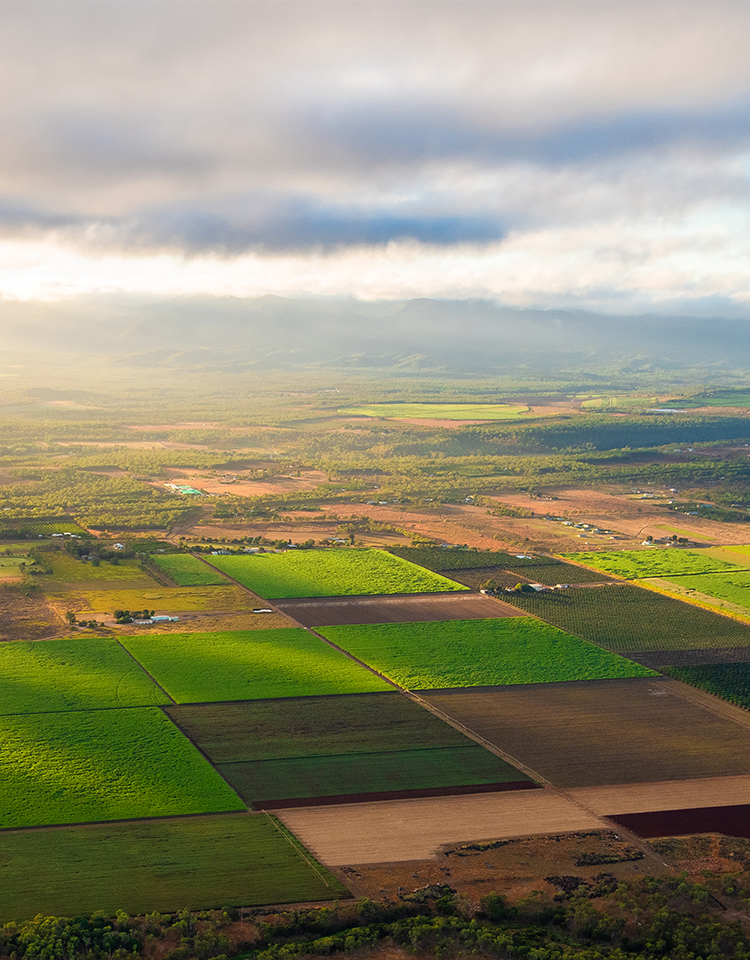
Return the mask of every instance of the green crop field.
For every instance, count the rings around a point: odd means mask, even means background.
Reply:
[[[438,592],[464,590],[464,586],[378,549],[329,549],[322,550],[289,551],[284,553],[247,556],[215,556],[210,561],[221,570],[261,596],[274,599],[352,595],[366,595]]]
[[[69,608],[76,611],[84,610],[100,614],[112,614],[115,609],[139,610],[145,608],[154,609],[157,614],[171,614],[194,611],[249,610],[256,604],[252,597],[236,585],[205,587],[176,587],[160,586],[153,583],[147,589],[95,589],[86,585],[66,589],[62,592],[54,587],[48,588],[50,594],[63,601],[67,600]]]
[[[384,792],[447,788],[461,786],[508,783],[529,780],[522,773],[485,749],[468,741],[466,746],[331,756],[318,756],[220,765],[220,771],[247,803],[331,796],[362,795]]]
[[[698,551],[675,549],[652,549],[625,551],[581,552],[568,554],[570,559],[625,579],[639,579],[651,577],[670,577],[712,572],[727,571],[740,568],[736,565]]]
[[[433,689],[456,687],[538,683],[654,675],[647,669],[532,618],[511,618],[502,619],[401,624],[338,626],[320,628],[320,633],[406,689]]]
[[[23,530],[38,535],[50,536],[54,533],[72,533],[83,535],[88,532],[76,523],[72,521],[63,520],[57,521],[19,520],[6,521],[15,529]]]
[[[198,751],[157,707],[129,709],[21,715],[0,718],[0,829],[44,825],[243,810],[243,804]]]
[[[48,553],[46,556],[52,568],[52,576],[55,580],[71,584],[87,584],[107,581],[124,583],[128,586],[135,586],[131,582],[136,581],[146,589],[153,588],[156,583],[141,568],[135,559],[122,560],[115,564],[105,561],[96,566],[89,562],[83,562],[65,553]]]
[[[304,630],[297,628],[216,633],[176,634],[123,638],[122,643],[170,695],[179,703],[193,703],[362,692],[390,689],[389,685]]]
[[[678,600],[629,584],[524,596],[520,594],[504,596],[506,601],[572,634],[620,653],[750,646],[750,626]]]
[[[744,569],[740,571],[717,575],[711,574],[681,577],[678,582],[680,587],[690,590],[694,590],[709,597],[717,598],[750,610],[750,570]]]
[[[154,564],[165,573],[177,584],[181,586],[200,586],[223,585],[227,584],[226,578],[194,556],[187,554],[166,554],[151,557]]]
[[[750,709],[750,663],[731,663],[684,667],[669,667],[668,672],[671,676],[704,690],[745,709]]]
[[[388,548],[389,553],[436,572],[445,573],[460,582],[475,588],[482,582],[490,578],[497,579],[496,574],[506,572],[543,584],[601,582],[607,579],[605,575],[546,556],[519,556],[499,551],[442,550],[438,548],[397,546]]]
[[[0,922],[32,918],[39,913],[46,916],[87,916],[100,909],[109,917],[120,909],[132,915],[156,912],[174,913],[185,908],[192,910],[333,899],[347,894],[341,884],[305,850],[306,861],[298,851],[304,850],[287,831],[266,816],[240,814],[147,822],[69,827],[51,831],[25,830],[0,832],[0,862],[3,866],[3,888],[0,903]]]
[[[0,643],[0,686],[2,690],[0,714],[33,713],[166,704],[168,699],[116,640],[100,638],[79,638],[34,642]]]
[[[465,736],[398,692],[385,692],[356,695],[330,696],[170,707],[167,712],[179,726],[214,763],[226,763],[299,757],[378,752],[419,748],[460,746],[470,743]]]
[[[529,409],[527,405],[511,404],[482,404],[460,403],[453,404],[433,403],[385,403],[365,405],[341,409],[338,413],[354,416],[401,419],[466,420],[509,420],[516,419],[528,413]]]

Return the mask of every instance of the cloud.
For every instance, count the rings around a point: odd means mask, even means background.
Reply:
[[[0,10],[0,234],[24,250],[47,250],[49,281],[43,281],[43,265],[15,281],[5,270],[2,290],[65,289],[58,265],[70,256],[93,285],[157,283],[155,264],[169,262],[170,283],[195,284],[179,264],[187,257],[205,284],[282,293],[307,291],[363,295],[487,295],[526,305],[682,303],[744,303],[739,270],[747,225],[750,151],[750,65],[746,53],[750,6],[739,3],[450,0],[435,2],[216,0],[80,2],[76,0],[9,1]],[[30,270],[24,253],[17,258],[17,270]]]

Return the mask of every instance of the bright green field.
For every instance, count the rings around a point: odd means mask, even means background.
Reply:
[[[106,561],[101,562],[98,567],[89,562],[83,562],[65,553],[51,553],[46,555],[52,569],[52,575],[54,579],[67,583],[95,583],[105,581],[138,581],[143,583],[145,587],[155,587],[154,581],[141,569],[136,560],[132,559],[123,560],[114,565]],[[132,582],[125,584],[132,587]]]
[[[639,579],[651,577],[669,577],[737,569],[741,569],[736,565],[721,559],[696,551],[686,551],[679,549],[654,549],[627,551],[582,552],[567,554],[570,559],[625,579]]]
[[[521,684],[655,675],[653,671],[597,647],[531,617],[404,624],[337,626],[320,628],[318,632],[406,689],[435,689],[455,687]]]
[[[680,587],[696,590],[700,593],[726,601],[750,609],[750,570],[744,568],[736,572],[717,574],[710,574],[680,577],[678,582]]]
[[[333,596],[444,592],[468,589],[462,585],[382,551],[374,549],[320,550],[290,551],[283,553],[246,556],[218,556],[210,558],[213,564],[245,586],[261,596],[274,599]]]
[[[155,565],[165,572],[175,583],[181,586],[194,586],[227,585],[227,579],[194,556],[187,554],[167,554],[154,556],[151,558]]]
[[[299,855],[297,841],[290,843],[272,821],[263,815],[250,816],[241,814],[146,822],[72,827],[49,831],[16,831],[0,833],[0,861],[4,873],[0,921],[25,920],[40,913],[47,916],[87,916],[100,909],[109,917],[119,910],[135,915],[156,911],[171,913],[186,908],[194,910],[232,906],[334,899],[347,893],[338,881],[321,865],[314,864],[322,877]]]
[[[187,739],[157,707],[0,717],[0,829],[41,825],[231,811],[245,808],[240,800]]]
[[[179,703],[194,703],[361,692],[391,689],[389,685],[306,631],[298,628],[236,632],[156,635],[123,637],[122,643],[170,695]]]
[[[291,799],[323,797],[515,782],[529,779],[516,769],[480,746],[467,742],[466,746],[376,753],[310,757],[221,765],[220,770],[248,804]]]
[[[341,409],[337,413],[355,416],[402,419],[469,420],[505,420],[516,419],[529,411],[528,405],[500,404],[473,404],[465,403],[451,404],[429,403],[388,403],[386,404],[373,404]]]
[[[168,699],[117,641],[103,638],[75,639],[0,644],[0,714],[32,713],[134,706],[145,706],[170,703]]]

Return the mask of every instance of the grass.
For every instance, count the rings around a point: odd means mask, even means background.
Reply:
[[[60,604],[65,603],[74,611],[90,611],[97,614],[112,614],[115,609],[139,610],[145,608],[154,609],[157,614],[228,610],[247,610],[256,605],[253,600],[245,591],[233,584],[223,587],[165,587],[152,584],[147,589],[94,589],[87,587],[69,588],[63,591],[53,589],[48,591]]]
[[[650,549],[630,551],[580,552],[567,555],[573,560],[625,579],[638,579],[650,577],[669,577],[738,569],[736,565],[715,557],[700,552],[674,549]]]
[[[466,746],[376,753],[320,756],[221,765],[220,771],[247,803],[330,796],[363,795],[375,793],[516,782],[529,779],[516,769],[482,747],[471,744]]]
[[[0,717],[0,829],[56,824],[243,810],[243,804],[189,741],[157,707]]]
[[[0,714],[32,713],[165,704],[170,701],[130,656],[115,640],[96,638],[9,643],[0,645],[0,684],[4,692],[0,704]]]
[[[264,597],[275,599],[353,595],[424,593],[462,590],[466,588],[433,572],[429,571],[377,549],[331,549],[296,551],[240,557],[234,556],[212,556],[212,563],[246,587]]]
[[[510,404],[481,404],[459,403],[452,404],[434,403],[384,403],[365,405],[340,409],[338,413],[353,416],[402,419],[467,420],[509,420],[516,419],[529,412],[528,405]]]
[[[52,569],[52,578],[64,583],[75,584],[85,584],[103,582],[139,582],[146,589],[155,587],[155,583],[140,567],[135,559],[120,560],[116,565],[105,561],[96,566],[89,562],[83,562],[65,553],[49,553],[45,555]]]
[[[720,599],[744,608],[750,611],[750,570],[745,568],[737,572],[715,575],[711,574],[681,577],[679,581],[679,586],[688,590],[694,590],[706,596]]]
[[[225,763],[346,754],[369,754],[378,752],[433,747],[457,747],[470,743],[465,736],[396,691],[380,693],[172,707],[167,711],[178,725],[214,763]]]
[[[320,627],[320,633],[406,689],[428,689],[473,686],[525,684],[624,677],[651,676],[653,672],[532,618],[511,618],[503,619],[402,624]]]
[[[226,578],[194,556],[187,554],[165,554],[151,557],[153,563],[177,584],[181,586],[200,586],[223,585],[227,584]]]
[[[389,685],[304,630],[297,628],[204,634],[176,634],[123,638],[122,643],[178,703],[193,703],[362,692],[390,689]]]
[[[315,869],[300,855],[301,845],[290,842],[267,816],[233,815],[66,828],[50,831],[17,831],[0,833],[0,861],[3,866],[3,889],[0,921],[25,920],[39,914],[50,916],[87,916],[100,909],[109,917],[120,909],[132,915],[160,912],[172,913],[185,908],[192,910],[333,899],[347,894],[341,884],[308,853],[304,853]]]
[[[507,595],[503,599],[570,633],[619,653],[750,646],[750,627],[712,612],[636,586],[625,584],[531,596]]]
[[[750,663],[731,663],[682,667],[670,667],[667,672],[672,676],[717,696],[724,700],[746,709],[750,709]]]

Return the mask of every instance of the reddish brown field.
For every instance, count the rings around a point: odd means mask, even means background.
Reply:
[[[397,597],[347,598],[323,600],[291,600],[277,601],[276,605],[280,611],[301,624],[308,627],[340,625],[421,622],[494,618],[519,615],[519,611],[515,607],[492,598],[479,595],[440,595],[436,596]]]
[[[558,683],[423,693],[424,699],[560,788],[651,782],[750,774],[750,731],[746,725],[747,713],[676,682],[662,678]]]
[[[18,589],[12,586],[0,584],[0,641],[31,640],[50,638],[65,632],[64,621],[58,617],[53,609],[43,596],[35,594],[25,595]]]
[[[750,838],[750,804],[740,805],[668,810],[663,811],[617,815],[609,818],[644,839],[696,834],[719,833],[733,837]]]

